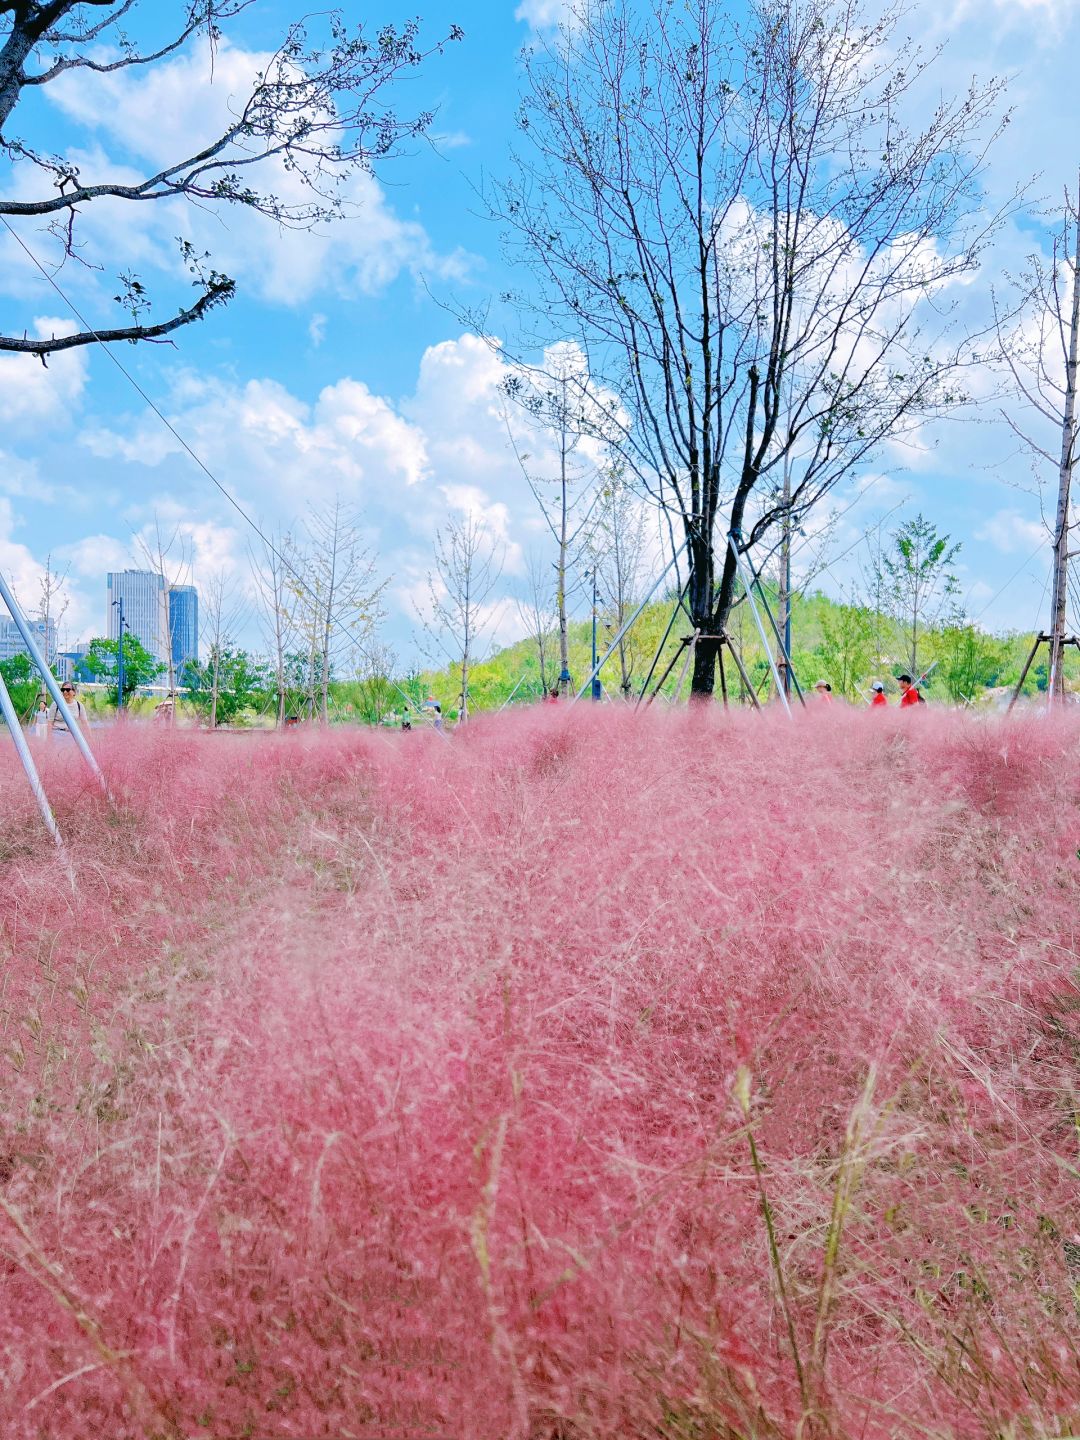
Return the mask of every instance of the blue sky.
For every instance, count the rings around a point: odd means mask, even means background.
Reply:
[[[184,294],[172,237],[183,232],[207,247],[240,285],[237,300],[206,322],[178,333],[175,346],[122,347],[117,354],[215,473],[267,530],[296,525],[307,505],[341,497],[359,508],[388,587],[386,637],[404,664],[418,656],[416,605],[425,599],[433,536],[445,519],[479,511],[504,540],[507,594],[522,586],[528,554],[543,549],[544,527],[509,449],[498,402],[499,360],[455,322],[439,300],[480,304],[508,282],[495,227],[482,217],[476,190],[484,175],[505,173],[518,92],[520,47],[558,17],[560,0],[439,0],[422,8],[424,33],[433,39],[457,22],[467,34],[398,91],[400,109],[438,104],[438,150],[421,145],[356,186],[357,218],[315,234],[285,233],[251,215],[87,208],[87,257],[136,269],[167,300]],[[36,360],[0,355],[0,562],[32,608],[40,566],[49,554],[69,571],[68,641],[104,630],[106,571],[138,560],[137,535],[180,528],[199,584],[225,573],[241,596],[248,590],[247,529],[103,354],[87,350],[54,357],[45,371]],[[1030,628],[1041,617],[1049,558],[1028,462],[1001,424],[938,425],[919,452],[886,452],[860,481],[866,495],[846,490],[820,584],[842,595],[856,574],[859,534],[887,514],[887,527],[920,509],[963,543],[961,569],[970,613],[988,626]],[[938,72],[943,90],[964,85],[971,74],[1009,73],[1015,117],[994,153],[988,182],[993,197],[1034,176],[1033,194],[1052,199],[1075,174],[1075,56],[1080,50],[1080,0],[941,0],[913,6],[903,30],[946,50]],[[259,0],[217,55],[213,82],[202,50],[113,84],[49,86],[17,132],[80,156],[86,172],[151,164],[222,105],[299,7],[284,0]],[[5,236],[0,244],[0,306],[8,332],[64,319],[63,305]],[[971,292],[973,308],[988,307],[990,282],[1043,239],[1037,222],[1020,216],[1003,235]],[[68,263],[59,282],[94,324],[117,323],[109,274]],[[516,614],[509,603],[492,614],[492,634],[512,639]],[[364,10],[374,19],[400,20],[406,13],[387,0]],[[50,239],[29,224],[19,233],[45,259]],[[254,609],[241,624],[243,640],[259,644]],[[5,191],[21,183],[0,169]]]

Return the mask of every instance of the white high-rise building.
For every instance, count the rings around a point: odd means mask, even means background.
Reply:
[[[13,619],[6,616],[0,616],[0,660],[8,660],[20,654],[27,653],[27,647]],[[28,620],[28,624],[39,646],[51,665],[56,660],[56,637],[54,627],[50,625],[47,633],[44,621],[38,620]]]
[[[124,618],[128,632],[136,636],[145,649],[160,662],[166,662],[168,641],[164,577],[154,571],[126,570],[122,572],[107,572],[107,633],[109,639],[117,639],[119,631],[119,607],[113,603],[123,598]]]

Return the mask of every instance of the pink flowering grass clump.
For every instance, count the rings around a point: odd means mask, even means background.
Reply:
[[[943,715],[646,713],[581,705],[479,719],[451,737],[353,732],[222,737],[130,731],[100,739],[114,801],[99,796],[71,754],[52,752],[43,767],[75,870],[74,888],[41,833],[8,754],[0,814],[3,1111],[0,1115],[0,1434],[20,1437],[476,1437],[482,1440],[748,1440],[769,1437],[1065,1437],[1080,1430],[1077,1062],[1080,1058],[1080,725]]]

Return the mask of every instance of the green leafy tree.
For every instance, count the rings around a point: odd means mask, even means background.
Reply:
[[[865,679],[873,665],[875,649],[875,635],[872,615],[863,607],[850,604],[839,604],[821,618],[822,639],[817,652],[826,673],[836,692],[850,698],[857,696],[859,682]]]
[[[189,700],[199,715],[214,725],[229,724],[246,711],[263,708],[271,703],[275,686],[268,665],[239,648],[216,646],[204,662],[189,664],[185,672]]]
[[[35,678],[30,657],[26,654],[19,654],[0,662],[0,675],[2,675],[16,712],[24,719],[28,718],[33,710],[40,687]]]
[[[957,703],[967,703],[973,700],[981,690],[999,684],[1008,659],[1007,647],[997,638],[977,630],[974,625],[948,626],[941,633],[937,641],[940,663],[939,673],[950,698]]]
[[[890,546],[881,556],[897,621],[901,629],[905,651],[905,661],[914,679],[919,677],[919,652],[928,630],[937,625],[957,624],[959,617],[959,581],[951,569],[961,549],[960,543],[950,544],[950,536],[939,534],[935,525],[920,514],[894,532]]]
[[[148,652],[136,636],[128,634],[124,636],[123,647],[124,695],[125,703],[140,687],[150,684],[166,670],[165,665]],[[84,662],[86,670],[98,681],[106,680],[109,684],[108,696],[113,704],[118,704],[117,670],[118,666],[118,644],[116,640],[97,637],[92,640]]]

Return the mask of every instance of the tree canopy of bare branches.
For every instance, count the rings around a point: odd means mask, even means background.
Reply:
[[[462,33],[457,26],[425,53],[416,21],[374,29],[349,25],[338,10],[292,23],[265,67],[253,76],[247,92],[234,97],[229,121],[213,135],[161,166],[132,180],[88,173],[68,155],[52,152],[26,138],[37,95],[62,76],[112,73],[150,67],[204,40],[212,53],[228,26],[257,0],[169,0],[159,6],[173,17],[162,38],[143,44],[133,30],[156,31],[162,20],[144,0],[0,0],[0,146],[19,182],[6,187],[0,214],[10,224],[43,220],[61,243],[63,258],[83,258],[78,237],[80,216],[97,201],[112,200],[135,206],[181,198],[203,206],[236,205],[258,212],[283,225],[303,228],[340,217],[347,209],[341,182],[398,151],[406,141],[426,133],[434,116],[430,110],[404,117],[393,108],[386,93],[391,84]],[[197,290],[196,300],[160,321],[148,318],[152,298],[136,274],[120,273],[118,302],[130,316],[131,324],[36,339],[17,334],[0,334],[0,349],[40,356],[97,341],[157,340],[202,317],[234,295],[235,281],[213,268],[212,259],[181,238],[180,248]],[[274,166],[301,186],[274,187]]]
[[[1000,217],[984,213],[981,176],[986,149],[1001,123],[997,81],[939,98],[925,122],[913,124],[933,61],[900,35],[901,6],[873,13],[859,0],[751,0],[741,18],[721,0],[647,0],[639,7],[579,0],[571,23],[527,57],[516,169],[489,197],[512,257],[527,261],[536,284],[518,297],[529,321],[521,345],[574,339],[585,353],[591,392],[610,394],[606,439],[627,466],[678,519],[689,553],[689,603],[699,632],[692,689],[711,695],[719,642],[735,600],[737,574],[728,534],[742,552],[770,539],[786,507],[767,498],[786,462],[790,472],[789,516],[797,521],[880,445],[963,398],[958,373],[970,353],[952,315],[952,286],[973,272]]]
[[[494,541],[484,520],[470,514],[459,522],[449,522],[436,535],[434,547],[435,571],[429,576],[430,612],[427,622],[429,632],[458,670],[460,681],[459,720],[464,721],[468,715],[470,669],[482,656],[481,646],[487,620],[486,607],[502,575],[503,551]]]

